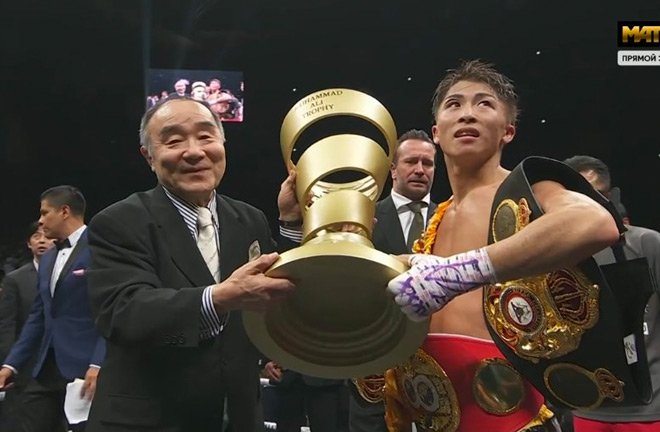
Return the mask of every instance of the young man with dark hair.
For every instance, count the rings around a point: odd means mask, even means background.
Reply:
[[[55,240],[55,247],[42,256],[39,268],[37,294],[22,332],[0,369],[0,388],[10,388],[17,373],[31,373],[24,369],[32,353],[38,348],[36,364],[32,373],[33,378],[25,389],[17,415],[20,422],[17,431],[46,432],[66,430],[63,407],[67,383],[77,378],[84,378],[84,383],[81,397],[93,398],[96,386],[96,379],[105,355],[105,342],[96,330],[87,293],[87,268],[91,262],[87,242],[87,229],[84,223],[85,200],[81,192],[73,186],[64,185],[48,189],[41,195],[40,224],[46,237]],[[84,430],[84,423],[72,428],[77,431]]]
[[[388,288],[403,311],[413,320],[431,318],[428,338],[416,355],[407,362],[386,374],[387,418],[391,431],[410,430],[410,422],[415,422],[418,431],[438,430],[468,432],[480,430],[507,432],[555,429],[542,395],[508,362],[492,340],[484,315],[484,289],[492,284],[550,272],[573,265],[615,242],[619,238],[614,218],[598,203],[553,181],[538,181],[531,186],[536,200],[545,213],[508,237],[489,245],[490,217],[496,192],[510,172],[500,165],[503,148],[512,141],[516,133],[517,99],[512,82],[492,67],[479,61],[468,61],[447,75],[438,85],[433,100],[433,140],[442,150],[453,195],[448,201],[439,205],[423,238],[415,244],[416,255],[405,258],[412,268],[390,282]],[[512,306],[523,306],[521,301]]]
[[[36,294],[37,280],[37,273],[40,257],[54,245],[53,240],[46,237],[39,223],[35,221],[28,227],[26,243],[32,254],[32,261],[6,275],[2,282],[2,294],[0,298],[0,360],[4,360],[20,333],[29,313],[32,302]]]
[[[62,209],[66,206],[69,210],[72,216],[79,220],[83,220],[86,209],[86,200],[78,188],[66,185],[63,185],[50,188],[42,193],[40,198],[43,204],[44,200],[52,207]]]
[[[15,342],[18,338],[28,317],[33,302],[37,292],[37,273],[41,256],[54,245],[53,240],[46,238],[38,222],[38,221],[30,223],[26,236],[26,243],[32,254],[32,260],[18,269],[6,275],[2,282],[2,292],[0,296],[0,363],[4,361]],[[30,378],[30,374],[21,374],[16,381],[13,389],[7,392],[2,408],[3,412],[0,421],[0,430],[9,432],[16,429],[13,424],[21,395]],[[25,369],[30,370],[34,363],[35,359],[33,354]]]

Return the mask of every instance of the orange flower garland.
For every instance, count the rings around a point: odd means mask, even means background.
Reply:
[[[413,246],[413,252],[423,254],[431,254],[435,243],[436,237],[437,229],[452,201],[450,197],[450,199],[438,205],[437,209],[428,224],[428,226],[422,237],[416,240]]]
[[[411,430],[410,425],[413,418],[403,402],[403,389],[398,388],[395,369],[388,369],[385,374],[384,396],[385,402],[385,416],[387,427],[389,432],[407,432]],[[413,246],[413,253],[431,254],[436,240],[437,229],[451,203],[451,197],[450,199],[438,205],[437,209],[428,224],[428,226],[422,237],[416,240]]]

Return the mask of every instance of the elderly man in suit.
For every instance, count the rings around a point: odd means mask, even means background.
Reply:
[[[27,246],[32,254],[32,260],[18,269],[6,275],[2,282],[2,292],[0,296],[0,363],[4,361],[15,342],[18,338],[27,319],[34,299],[37,293],[37,273],[40,257],[54,245],[53,240],[46,237],[38,222],[38,220],[30,224],[27,234]],[[17,378],[13,389],[6,394],[0,418],[0,431],[12,431],[12,422],[16,417],[20,395],[28,382],[31,374],[23,374]],[[25,368],[29,370],[33,366],[34,356]]]
[[[410,253],[414,242],[420,237],[430,217],[438,206],[430,200],[430,190],[434,179],[436,146],[425,131],[412,129],[399,136],[396,150],[390,170],[392,179],[392,193],[376,204],[376,224],[374,228],[372,239],[375,247],[384,252],[395,255]],[[349,432],[387,432],[384,416],[384,405],[382,399],[382,394],[384,383],[383,378],[379,376],[353,380],[349,385]]]
[[[34,378],[24,390],[19,413],[20,425],[16,431],[45,432],[64,430],[63,404],[67,383],[77,378],[85,378],[83,396],[92,399],[96,385],[96,379],[105,354],[105,344],[94,327],[87,294],[87,270],[90,260],[87,242],[87,229],[84,223],[85,199],[77,188],[70,186],[58,186],[47,190],[41,196],[40,223],[46,236],[56,241],[56,247],[45,253],[41,259],[38,278],[38,292],[22,332],[0,370],[0,387],[7,388],[17,373],[22,372],[34,349],[39,348],[33,373]]]
[[[141,123],[141,152],[160,183],[152,190],[134,194],[100,212],[89,224],[93,269],[90,273],[90,297],[100,331],[108,340],[108,352],[90,415],[88,432],[126,432],[130,431],[191,432],[219,431],[222,425],[224,400],[233,431],[248,432],[259,430],[259,354],[245,334],[241,317],[241,309],[261,310],[294,289],[289,280],[266,277],[263,272],[278,259],[264,213],[249,205],[216,193],[226,167],[224,132],[218,116],[203,102],[183,97],[166,99],[146,112]],[[283,183],[278,201],[281,221],[300,220],[300,209],[296,202],[294,189],[295,177],[293,173]]]

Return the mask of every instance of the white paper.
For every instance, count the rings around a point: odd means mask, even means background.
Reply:
[[[75,379],[72,383],[67,384],[66,393],[64,404],[64,411],[69,424],[76,424],[87,421],[91,405],[91,401],[84,397],[80,397],[84,382],[82,379]]]

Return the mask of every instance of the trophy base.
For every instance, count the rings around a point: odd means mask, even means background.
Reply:
[[[259,350],[282,367],[317,377],[344,379],[383,373],[387,369],[399,364],[411,356],[422,343],[428,331],[429,320],[417,323],[408,320],[386,291],[387,282],[406,270],[405,265],[393,257],[369,247],[368,242],[335,241],[331,235],[329,239],[309,243],[281,254],[280,259],[266,272],[268,276],[290,278],[296,285],[295,292],[284,301],[274,306],[264,313],[243,311],[243,319],[247,334]]]

